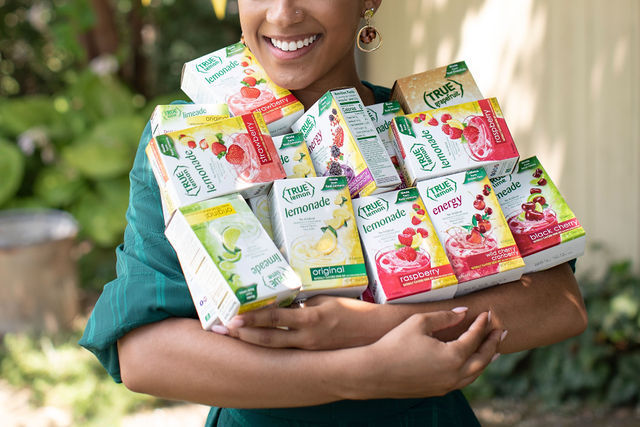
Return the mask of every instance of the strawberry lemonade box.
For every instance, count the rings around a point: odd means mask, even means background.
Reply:
[[[196,126],[215,122],[224,119],[229,118],[229,110],[227,104],[170,104],[168,105],[157,105],[152,114],[150,120],[152,136],[156,136],[185,129]]]
[[[444,250],[429,218],[416,188],[408,188],[373,196],[364,197],[353,200],[354,213],[366,258],[370,281],[368,288],[377,303],[396,303],[432,301],[453,298],[457,288],[457,280]]]
[[[519,154],[496,98],[487,99],[394,118],[391,124],[409,187],[420,181],[476,168],[483,167],[490,178],[507,175],[513,171],[519,159]]]
[[[209,331],[214,324],[227,323],[236,314],[274,304],[287,305],[293,301],[300,287],[300,281],[266,233],[241,196],[236,193],[192,204],[177,210],[165,231],[165,235],[175,250],[184,273],[186,281],[203,328]]]
[[[402,78],[396,81],[392,90],[392,99],[397,100],[406,113],[415,113],[478,100],[484,98],[465,62],[461,61],[449,65]]]
[[[484,169],[480,168],[433,179],[419,182],[417,188],[425,206],[459,282],[456,296],[462,295],[491,286],[516,280],[520,278],[524,270],[524,262],[508,226],[490,182]]]
[[[508,176],[493,179],[492,182],[499,202],[506,215],[508,224],[526,264],[525,273],[543,270],[563,263],[582,255],[585,248],[586,233],[536,156],[521,161],[516,172]]]
[[[180,207],[233,192],[241,192],[243,196],[248,197],[266,193],[273,180],[286,177],[277,153],[260,113],[253,113],[158,136],[151,140],[146,148],[146,153],[169,214]]]
[[[401,181],[386,150],[375,129],[355,88],[334,89],[323,95],[292,127],[294,131],[302,132],[309,149],[316,173],[320,176],[331,176],[343,175],[347,177],[349,189],[352,197],[368,195],[391,190],[398,186]]]
[[[275,181],[270,192],[270,207],[274,241],[294,270],[301,277],[302,287],[298,299],[305,299],[317,294],[324,294],[357,297],[363,292],[368,283],[367,275],[346,177],[342,176],[297,178]]]
[[[254,56],[244,44],[236,43],[188,62],[183,65],[180,89],[196,103],[227,103],[232,116],[238,116],[253,112],[261,112],[272,135],[279,135],[289,132],[293,122],[303,114],[304,107],[291,92],[276,85],[267,75]]]

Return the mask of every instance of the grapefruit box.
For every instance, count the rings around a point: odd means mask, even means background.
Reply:
[[[369,289],[376,303],[400,303],[433,301],[453,298],[457,288],[457,280],[443,248],[430,220],[416,188],[408,188],[353,200],[354,212],[366,259],[370,280]]]
[[[286,174],[287,178],[294,178],[315,177],[316,175],[310,155],[302,133],[291,133],[280,136],[273,137],[274,144],[279,154],[280,159]]]
[[[181,79],[181,90],[196,103],[227,103],[232,116],[238,116],[253,112],[262,112],[271,135],[279,135],[289,132],[292,124],[304,112],[304,107],[291,92],[276,85],[267,75],[254,56],[244,44],[236,43],[188,62],[184,64]]]
[[[397,100],[406,113],[415,113],[478,100],[484,98],[479,89],[465,62],[461,61],[427,71],[402,78],[396,81],[392,90],[392,99]]]
[[[503,176],[511,173],[518,162],[519,154],[496,98],[487,99],[394,118],[391,124],[409,187],[420,181],[476,168],[483,167],[490,178]]]
[[[516,172],[511,175],[491,180],[499,202],[506,215],[508,224],[526,264],[525,272],[540,271],[560,264],[583,255],[585,247],[585,231],[536,156],[520,161]]]
[[[154,110],[150,119],[152,136],[156,136],[196,126],[215,122],[229,117],[229,110],[227,104],[171,104],[169,105],[157,105]]]
[[[325,294],[358,297],[367,286],[368,280],[346,177],[342,176],[326,177],[295,178],[275,181],[270,192],[270,208],[274,241],[294,270],[301,277],[302,287],[298,299],[305,299],[317,294]]]
[[[328,91],[301,117],[293,125],[293,130],[302,132],[308,147],[317,176],[342,175],[347,177],[351,196],[363,196],[391,190],[400,184],[400,179],[386,150],[375,129],[355,88],[346,88]]]
[[[203,328],[209,331],[214,324],[226,323],[237,314],[274,304],[287,306],[296,297],[301,282],[266,233],[241,196],[236,193],[200,202],[177,209],[165,231],[165,235],[175,250],[184,273],[195,306]]]
[[[459,283],[456,296],[462,295],[498,284],[518,280],[523,273],[525,265],[502,212],[494,191],[484,169],[481,168],[420,182],[417,187],[428,213],[455,273]]]
[[[240,191],[244,197],[250,197],[268,192],[268,188],[273,180],[283,178],[285,175],[276,150],[260,113],[255,113],[223,120],[210,124],[157,136],[151,140],[146,148],[147,155],[169,215],[177,208],[219,196]],[[166,223],[170,219],[165,217]]]

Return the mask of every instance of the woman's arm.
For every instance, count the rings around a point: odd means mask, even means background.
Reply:
[[[448,311],[414,315],[372,345],[329,351],[311,351],[291,349],[276,349],[257,346],[202,330],[197,320],[172,318],[135,329],[118,341],[118,349],[123,383],[131,390],[166,398],[183,400],[218,406],[242,408],[271,408],[315,405],[345,399],[363,399],[438,396],[466,385],[478,376],[494,356],[502,331],[489,329],[486,313],[481,314],[459,339],[445,343],[431,337],[433,331],[459,323],[465,316],[464,312]]]

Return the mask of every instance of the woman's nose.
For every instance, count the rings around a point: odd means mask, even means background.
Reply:
[[[269,23],[275,24],[281,26],[289,26],[301,22],[304,18],[304,10],[297,4],[300,2],[293,0],[273,0],[268,7],[266,18]]]

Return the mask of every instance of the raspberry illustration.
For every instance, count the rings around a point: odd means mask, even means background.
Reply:
[[[479,130],[477,127],[473,126],[468,126],[463,130],[463,134],[465,138],[466,139],[471,143],[476,143],[479,137]]]
[[[227,153],[225,157],[228,162],[232,164],[237,165],[241,164],[244,160],[245,155],[245,151],[238,145],[232,144],[228,149]]]
[[[421,207],[419,204],[415,203],[412,206],[413,209],[417,211],[417,210],[422,208]]]
[[[416,230],[422,237],[423,238],[427,238],[429,234],[427,230],[423,228],[417,228],[417,230]]]
[[[408,228],[404,229],[402,233],[405,234],[412,236],[416,234],[416,230],[410,227],[406,227]]]
[[[420,113],[419,116],[421,121],[424,121],[426,118],[426,114],[422,113]]]
[[[421,122],[420,117],[416,116],[415,118],[414,116],[413,122],[417,124]]]
[[[452,129],[448,124],[444,124],[441,129],[446,135],[450,135],[451,133],[451,129]]]
[[[411,246],[413,239],[413,235],[403,233],[398,235],[398,241],[403,245],[407,246]]]
[[[415,249],[414,249],[409,246],[405,246],[397,251],[396,253],[398,257],[402,260],[413,262],[417,258],[417,254]]]
[[[416,216],[412,216],[411,220],[412,224],[417,226],[418,225],[422,222],[421,219]]]
[[[463,131],[460,129],[453,127],[451,127],[449,137],[450,135],[451,139],[459,139],[462,137]]]

